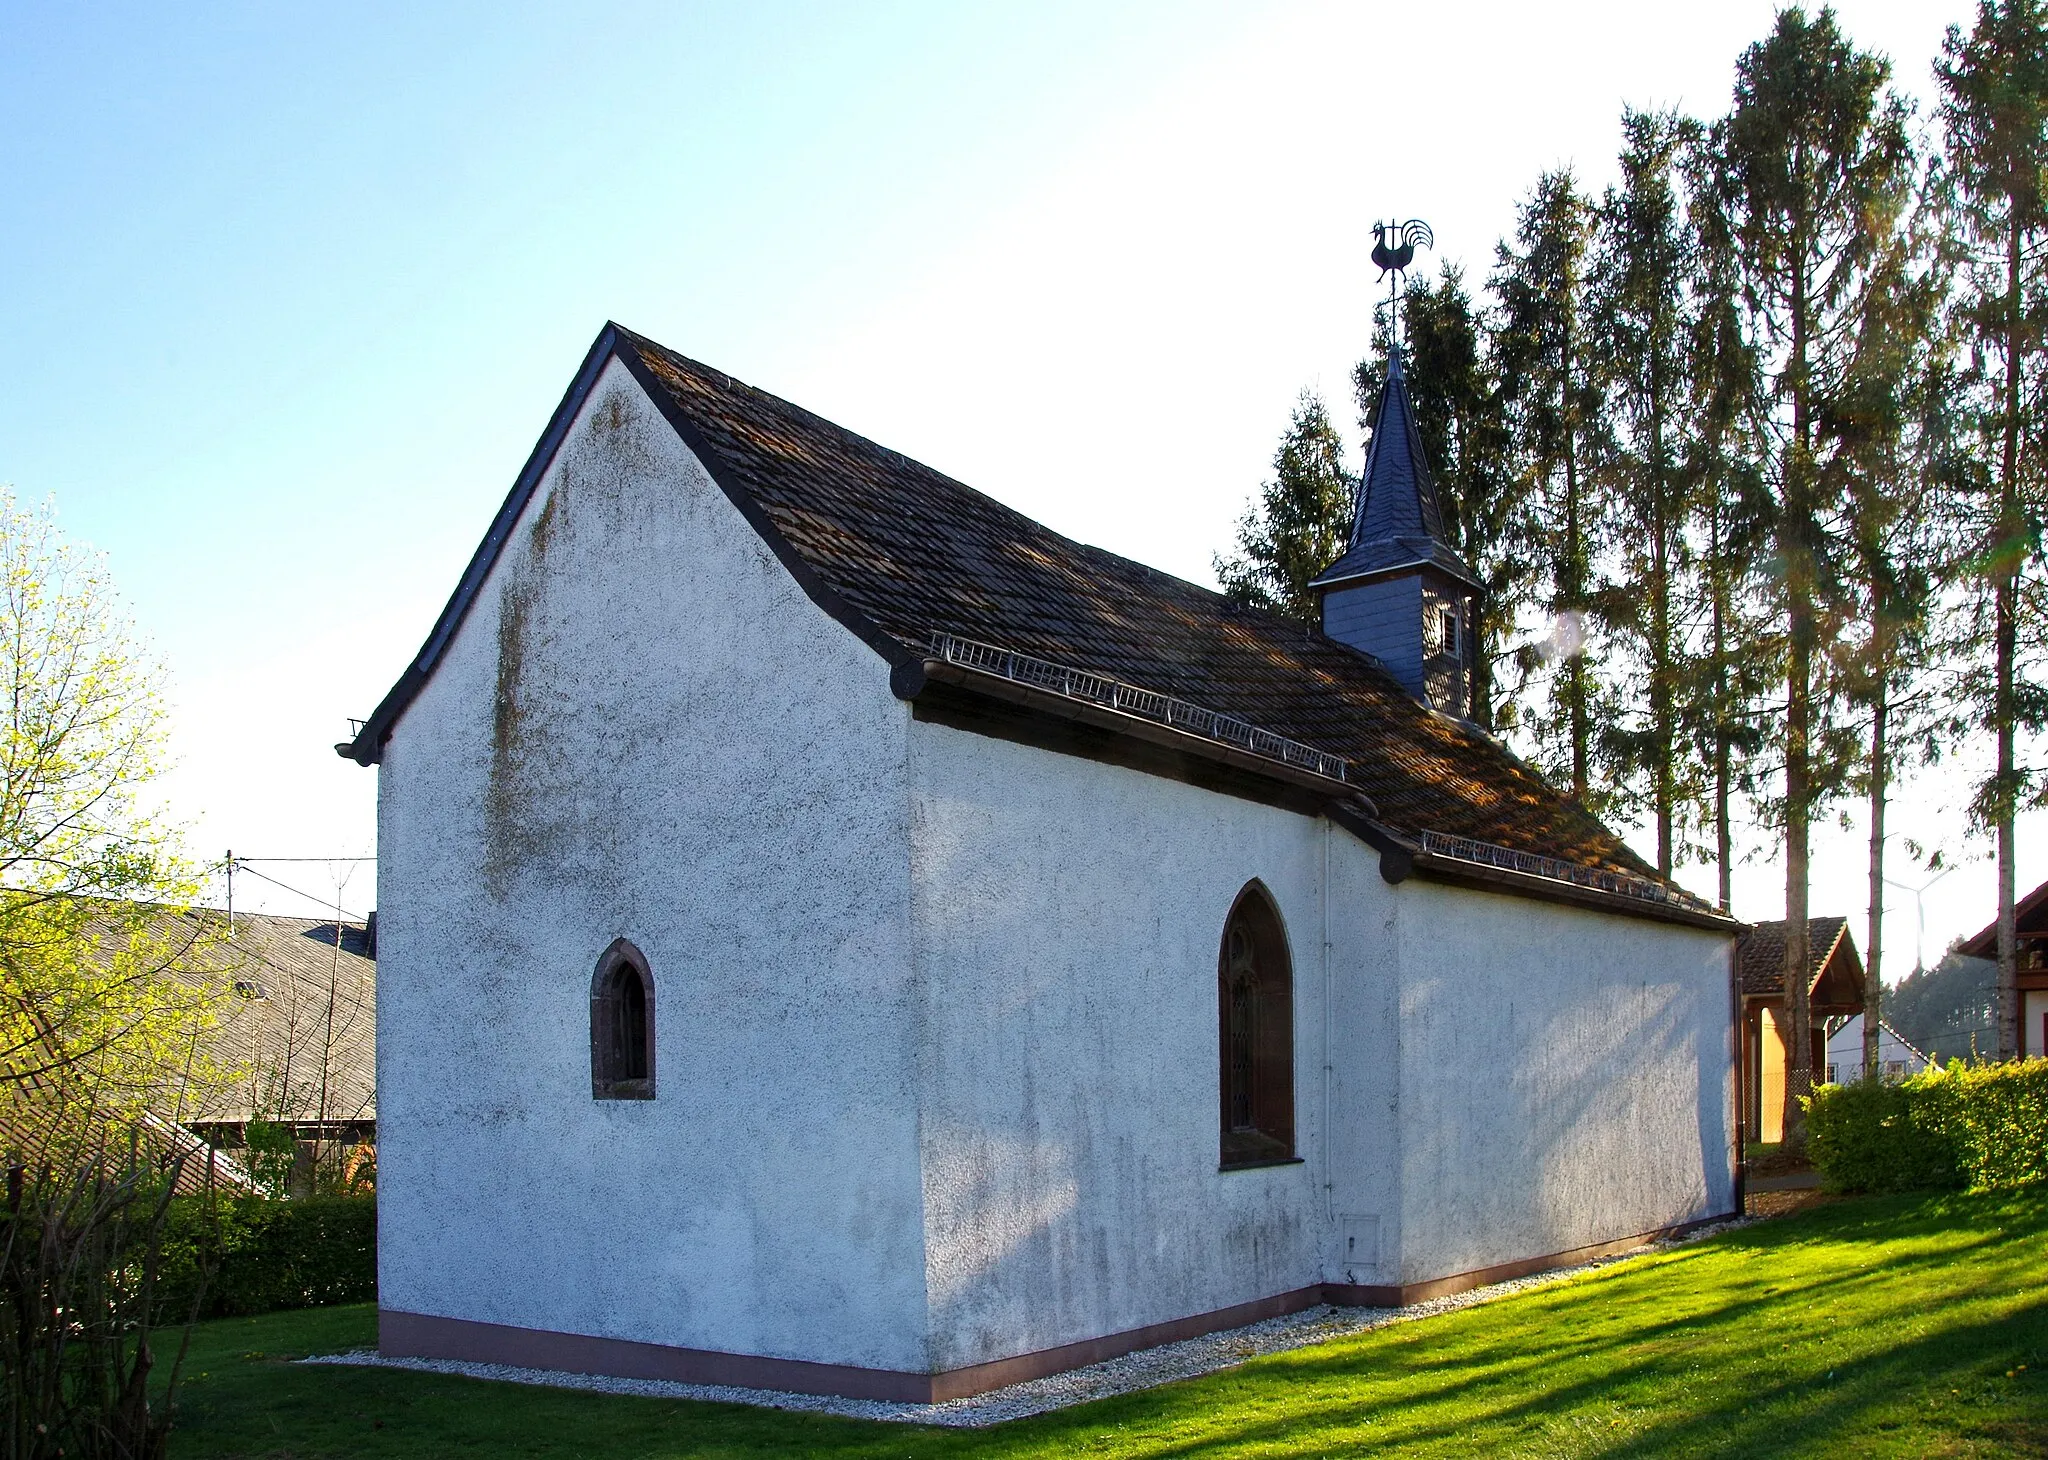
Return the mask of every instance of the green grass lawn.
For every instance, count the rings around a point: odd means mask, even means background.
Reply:
[[[1246,1363],[1225,1373],[976,1432],[871,1424],[739,1407],[595,1395],[394,1371],[288,1365],[284,1359],[371,1343],[375,1316],[364,1306],[210,1322],[196,1333],[172,1449],[173,1456],[939,1457],[1437,1454],[1752,1456],[2048,1456],[2048,1192],[2035,1194],[1863,1199],[1834,1203],[1513,1298]]]

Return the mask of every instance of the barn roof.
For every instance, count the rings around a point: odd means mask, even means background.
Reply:
[[[231,1156],[215,1155],[191,1128],[260,1120],[356,1126],[375,1119],[375,968],[362,925],[264,914],[237,913],[230,933],[226,914],[215,909],[145,909],[141,926],[127,918],[92,918],[85,931],[104,950],[139,935],[166,963],[150,977],[188,982],[217,1000],[212,1024],[199,1034],[195,1065],[209,1070],[202,1080],[186,1076],[148,1094],[146,1108],[105,1128],[81,1122],[59,1079],[36,1075],[11,1082],[0,1098],[0,1159],[18,1161],[87,1150],[95,1134],[112,1141],[107,1159],[118,1162],[131,1135],[152,1162],[164,1167],[182,1156],[180,1190],[196,1189],[210,1180],[234,1187],[249,1187],[248,1173]]]
[[[0,1094],[0,1165],[73,1172],[82,1167],[114,1174],[129,1170],[136,1163],[162,1171],[177,1166],[176,1191],[188,1195],[211,1187],[232,1192],[251,1192],[259,1189],[242,1161],[211,1147],[203,1138],[150,1109],[110,1124],[82,1126],[78,1115],[44,1082],[30,1080]]]
[[[203,1042],[216,1065],[244,1073],[225,1089],[205,1092],[179,1114],[186,1123],[242,1122],[252,1118],[296,1122],[357,1122],[375,1119],[375,965],[363,924],[262,914],[236,913],[233,933],[208,953],[205,973],[231,982],[235,990]],[[199,924],[224,922],[225,914],[208,908],[175,915]]]
[[[1737,942],[1737,959],[1743,995],[1768,997],[1784,995],[1786,942],[1790,924],[1785,920],[1770,920],[1754,924]],[[1846,966],[1853,961],[1855,979],[1861,984],[1861,963],[1849,935],[1846,917],[1815,917],[1809,919],[1810,988],[1819,983],[1839,953]]]
[[[635,376],[717,483],[812,598],[896,668],[931,663],[957,641],[1018,656],[1016,661],[1084,673],[1101,683],[1190,705],[1346,762],[1341,790],[1361,795],[1376,824],[1438,850],[1427,855],[1488,858],[1514,875],[1582,874],[1629,883],[1629,895],[1701,911],[1704,906],[1664,881],[1617,837],[1494,740],[1416,702],[1375,659],[1289,619],[1238,606],[1216,592],[1066,537],[929,467],[617,326],[607,326],[417,659],[342,753],[368,765],[445,648],[590,388],[613,357]]]

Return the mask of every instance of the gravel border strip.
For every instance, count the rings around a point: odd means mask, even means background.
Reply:
[[[1474,1289],[1402,1308],[1312,1307],[1301,1312],[1132,1353],[1103,1362],[936,1405],[877,1401],[671,1381],[619,1378],[453,1360],[385,1357],[370,1349],[300,1359],[301,1363],[394,1368],[603,1393],[740,1404],[861,1419],[951,1427],[979,1428],[1220,1371],[1256,1358],[1481,1304],[1516,1293],[1561,1283],[1614,1263],[1684,1245],[1746,1225],[1757,1219],[1744,1217],[1698,1229],[1681,1238],[1651,1242],[1629,1252]]]

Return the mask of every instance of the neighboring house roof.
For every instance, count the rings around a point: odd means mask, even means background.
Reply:
[[[1788,922],[1782,919],[1756,923],[1737,940],[1737,962],[1743,996],[1782,997],[1785,992],[1785,965]],[[1849,934],[1846,917],[1814,917],[1808,923],[1810,971],[1809,991],[1819,986],[1829,973],[1854,986],[1860,995],[1863,973],[1860,957]]]
[[[202,1092],[176,1115],[184,1123],[242,1122],[253,1118],[296,1122],[372,1120],[375,1116],[375,965],[362,924],[238,912],[232,935],[206,960],[209,971],[230,980],[236,989],[203,1043],[214,1064],[243,1073],[228,1088]],[[225,913],[196,908],[177,916],[220,929]]]
[[[178,1164],[177,1191],[183,1195],[212,1187],[237,1193],[258,1189],[246,1168],[232,1156],[214,1150],[199,1136],[150,1110],[105,1129],[105,1143],[95,1150],[79,1148],[75,1123],[59,1100],[41,1098],[38,1089],[16,1089],[0,1102],[0,1163],[73,1170],[73,1160],[118,1172],[134,1157],[161,1171]]]
[[[1828,1037],[1827,1048],[1831,1055],[1839,1048],[1846,1052],[1852,1051],[1860,1055],[1862,1036],[1862,1014],[1845,1017],[1841,1025]],[[1899,1035],[1886,1021],[1880,1020],[1880,1052],[1884,1050],[1888,1043],[1900,1049],[1924,1066],[1929,1062],[1927,1055],[1916,1046]]]
[[[2048,933],[2048,882],[2044,882],[2020,899],[2015,906],[2015,919],[2018,933]],[[1971,957],[1993,959],[1997,957],[1997,923],[1995,919],[1978,933],[1957,946],[1955,951]]]
[[[367,765],[379,760],[385,738],[439,661],[587,394],[613,357],[634,375],[721,488],[813,600],[900,671],[930,663],[938,635],[957,636],[1190,702],[1347,760],[1346,785],[1365,794],[1375,823],[1472,861],[1459,838],[1632,880],[1692,916],[1723,924],[1657,874],[1608,830],[1491,738],[1420,705],[1375,660],[1286,618],[1238,607],[1220,594],[1060,535],[935,470],[616,326],[606,327],[415,661],[341,753]]]
[[[116,1144],[133,1137],[149,1160],[165,1168],[182,1155],[180,1190],[196,1189],[207,1181],[208,1144],[189,1128],[241,1124],[256,1118],[298,1124],[352,1125],[375,1119],[375,966],[362,925],[262,914],[237,913],[231,934],[223,910],[149,910],[140,934],[172,964],[153,975],[227,992],[210,1027],[199,1036],[190,1070],[210,1068],[226,1079],[182,1077],[151,1095],[139,1119],[117,1117],[104,1130]],[[95,1126],[64,1098],[58,1080],[42,1075],[0,1088],[0,1157],[29,1160],[61,1148]],[[213,1181],[238,1189],[253,1186],[247,1172],[229,1156],[214,1156]],[[93,920],[88,938],[125,938],[137,930],[129,920]]]
[[[1313,580],[1311,586],[1322,588],[1425,563],[1474,587],[1479,586],[1470,568],[1450,544],[1448,529],[1416,424],[1399,348],[1389,351],[1389,368],[1374,414],[1373,432],[1348,551]]]

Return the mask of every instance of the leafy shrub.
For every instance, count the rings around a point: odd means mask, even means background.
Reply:
[[[1928,1070],[1896,1084],[1866,1081],[1820,1088],[1807,1100],[1809,1149],[1829,1191],[1881,1191],[2003,1187],[2048,1180],[2048,1059],[2017,1063],[1956,1063]]]
[[[1972,1188],[2015,1186],[2048,1180],[2048,1060],[2034,1059],[2023,1062],[1951,1067],[1957,1088],[1950,1124],[1955,1129],[1963,1167]]]
[[[318,1197],[283,1201],[254,1196],[219,1202],[218,1218],[209,1218],[197,1199],[182,1198],[173,1203],[166,1243],[166,1292],[169,1303],[189,1303],[199,1279],[202,1239],[218,1243],[217,1264],[204,1295],[201,1316],[232,1316],[375,1299],[376,1290],[376,1210],[374,1197]],[[207,1223],[218,1220],[218,1235],[209,1234]]]
[[[1807,1102],[1807,1144],[1810,1157],[1829,1190],[1882,1192],[1921,1189],[1951,1189],[1964,1185],[1954,1140],[1944,1118],[1946,1101],[1923,1087],[1921,1075],[1900,1083],[1867,1080],[1818,1087]]]
[[[203,1292],[203,1221],[194,1223],[195,1271],[182,1308],[163,1299],[164,1236],[175,1180],[131,1152],[125,1164],[104,1131],[81,1143],[75,1170],[9,1168],[0,1216],[0,1455],[12,1460],[163,1460],[195,1296]]]

